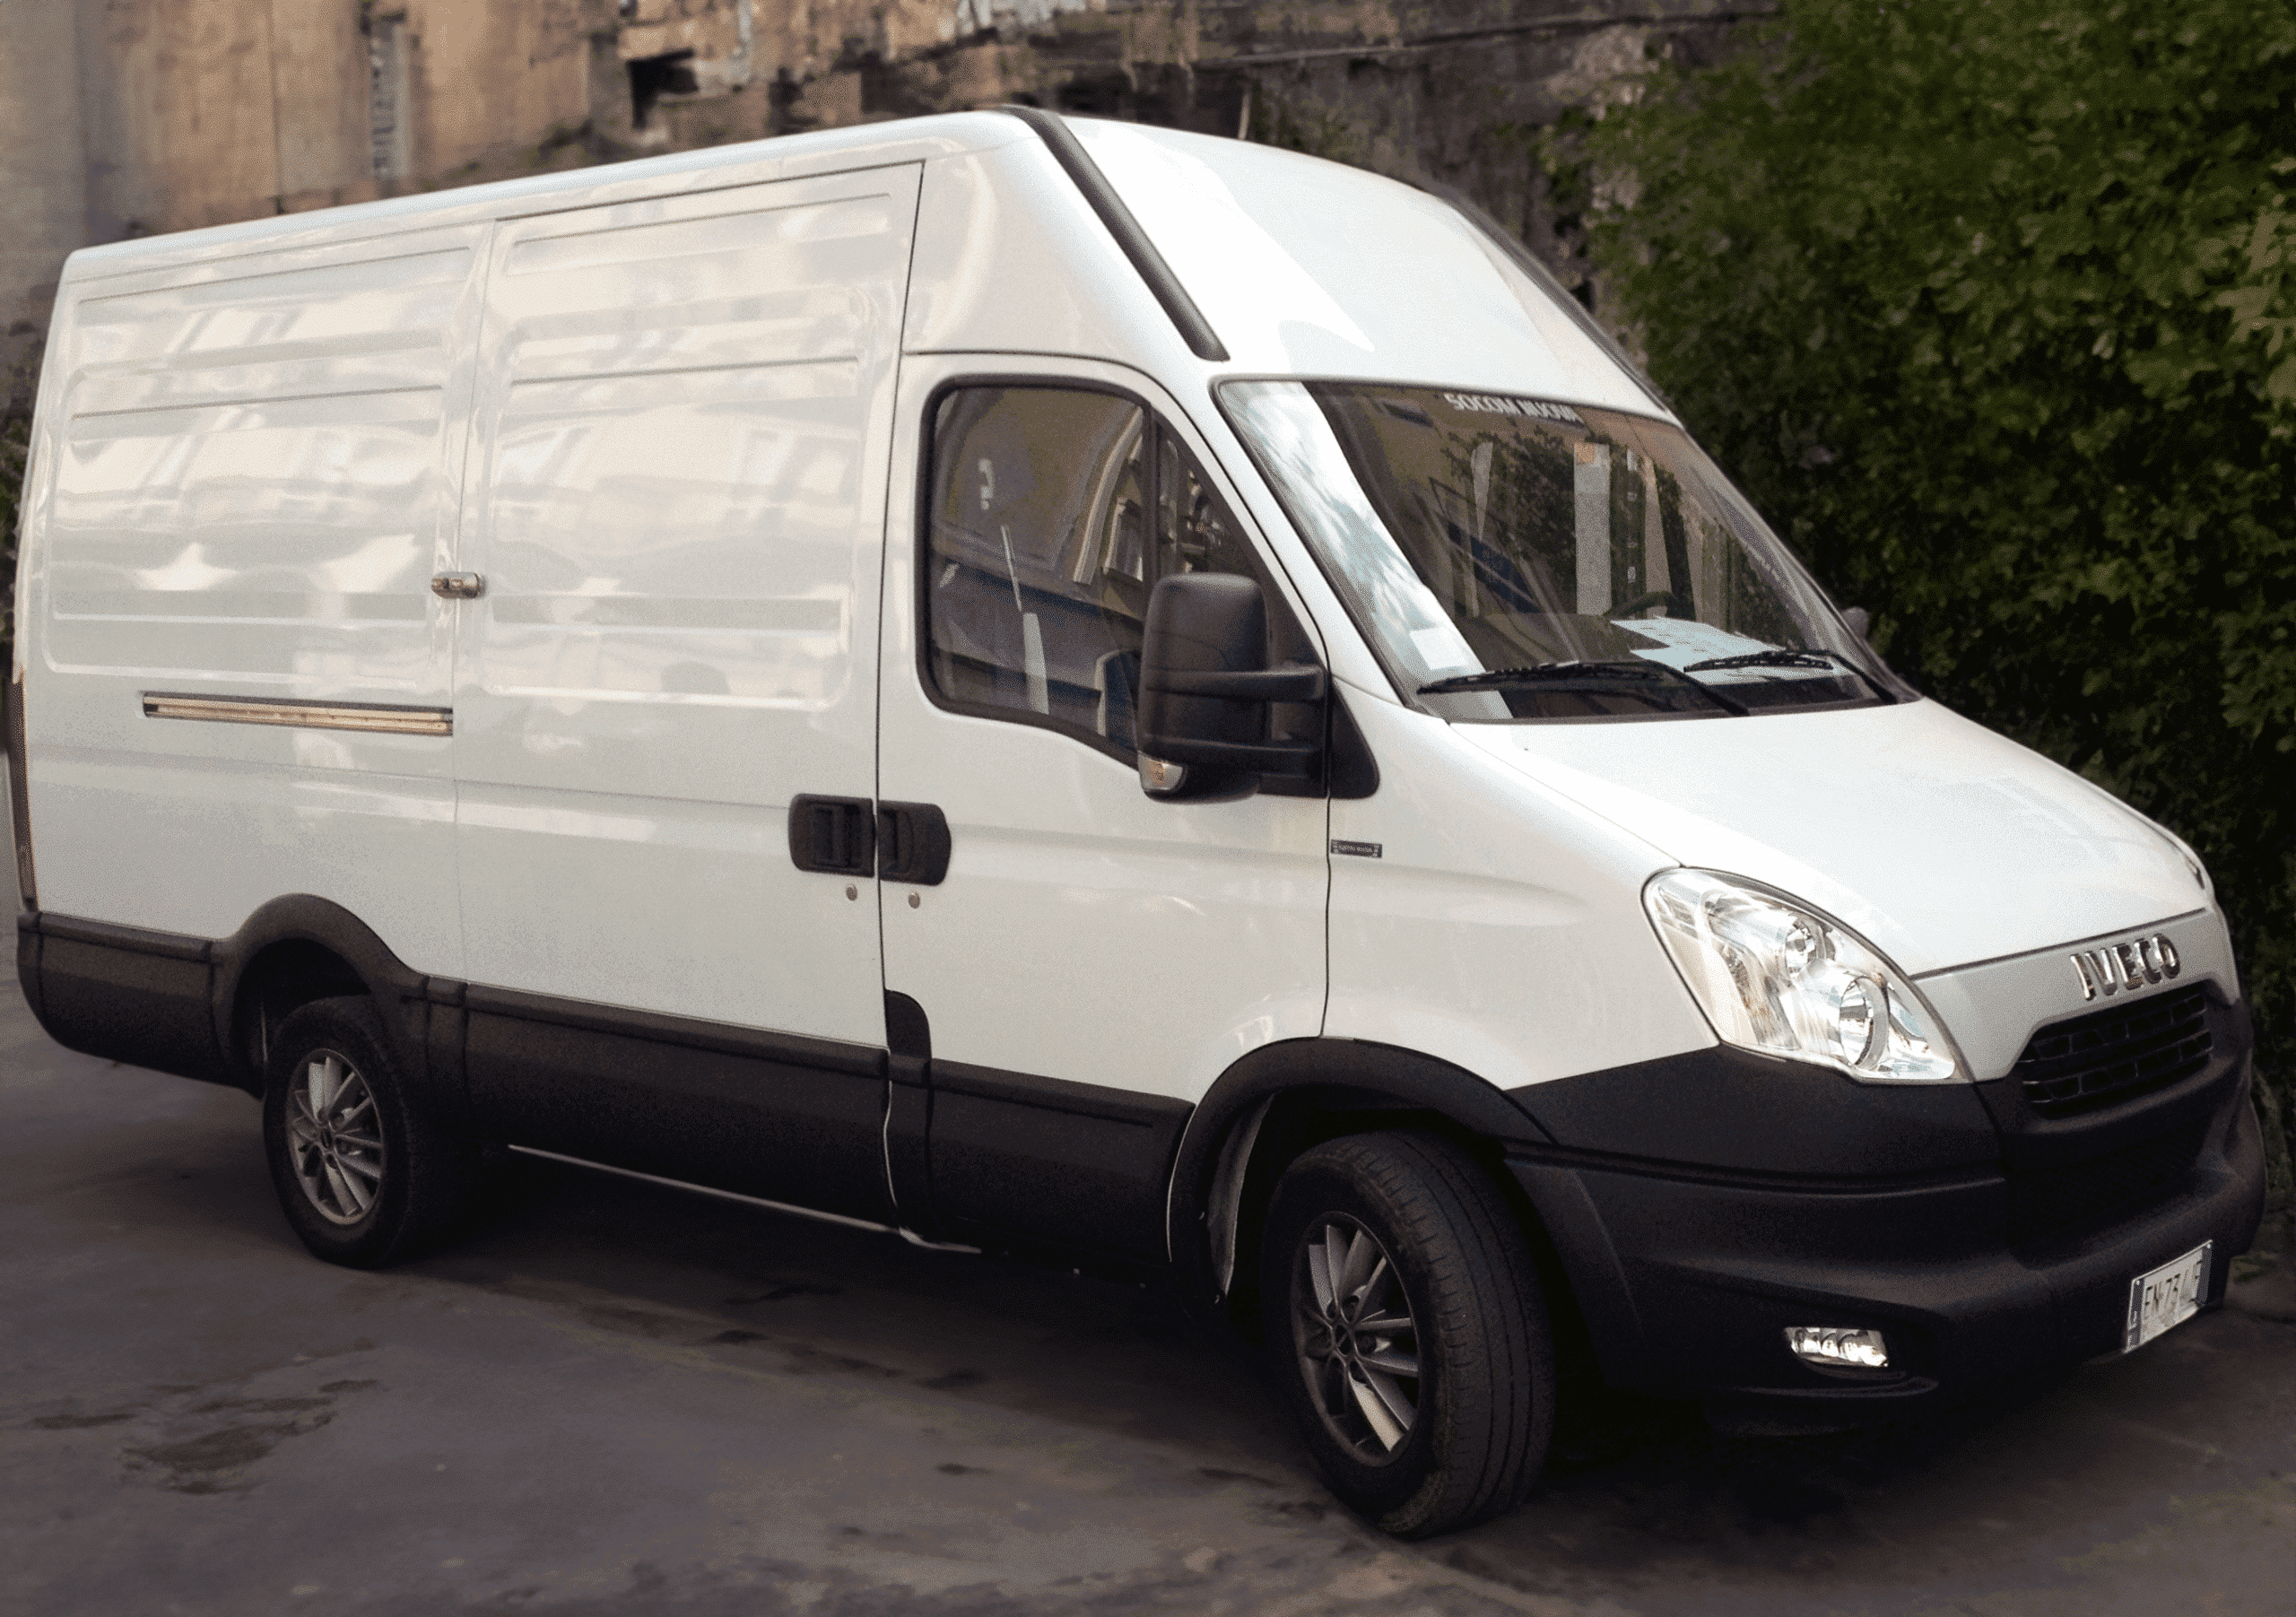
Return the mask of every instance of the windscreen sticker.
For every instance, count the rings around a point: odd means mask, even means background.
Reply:
[[[1465,413],[1494,414],[1545,420],[1585,427],[1584,420],[1569,406],[1543,401],[1474,394],[1446,392],[1441,396],[1452,408]]]

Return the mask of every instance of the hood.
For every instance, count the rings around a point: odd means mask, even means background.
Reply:
[[[1812,904],[1857,931],[1909,975],[1930,972],[2120,932],[2211,906],[2211,900],[2169,835],[2105,792],[2030,751],[1925,700],[1902,705],[1750,717],[1617,723],[1453,726],[1457,735],[1649,843],[1681,864],[1751,877]]]

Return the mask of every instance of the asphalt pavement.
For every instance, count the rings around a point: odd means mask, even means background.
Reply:
[[[1160,1291],[953,1254],[552,1164],[514,1161],[464,1240],[394,1272],[355,1274],[308,1257],[273,1203],[251,1099],[65,1052],[44,1038],[12,983],[0,992],[0,1612],[11,1613],[1054,1613],[1667,1614],[2296,1613],[2296,1276],[2282,1256],[2247,1260],[2232,1303],[2146,1347],[1916,1428],[1794,1440],[1716,1437],[1688,1407],[1614,1397],[1589,1404],[1532,1502],[1495,1524],[1419,1545],[1396,1545],[1347,1515],[1318,1486],[1240,1347],[1186,1322]]]

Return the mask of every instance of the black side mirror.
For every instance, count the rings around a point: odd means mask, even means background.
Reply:
[[[1175,574],[1156,583],[1144,623],[1136,746],[1144,791],[1161,799],[1196,799],[1247,795],[1263,777],[1308,778],[1315,774],[1321,750],[1313,743],[1267,740],[1271,702],[1320,702],[1328,688],[1323,669],[1306,665],[1266,667],[1266,606],[1257,581],[1238,575]]]

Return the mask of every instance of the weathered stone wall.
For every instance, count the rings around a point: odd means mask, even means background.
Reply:
[[[1762,0],[0,0],[0,194],[11,228],[0,241],[0,364],[17,361],[38,335],[63,256],[79,245],[674,149],[1011,100],[1276,142],[1395,174],[1460,185],[1576,281],[1578,201],[1549,183],[1553,132],[1625,92],[1654,53],[1697,58],[1725,42],[1733,20]]]
[[[469,0],[404,0],[403,27],[411,39],[411,76],[413,85],[413,177],[439,180],[502,149],[547,139],[552,132],[577,128],[592,116],[592,39],[610,39],[615,21],[613,0],[523,0],[472,4]]]
[[[616,0],[78,0],[79,85],[86,143],[89,240],[103,240],[356,200],[447,177],[503,149],[581,125],[591,117],[594,39],[613,39]],[[401,161],[377,161],[390,142],[378,126],[397,130]]]
[[[11,377],[35,347],[46,319],[62,260],[84,237],[86,161],[79,101],[74,0],[0,0],[0,413],[4,413]]]
[[[274,114],[271,6],[240,0],[116,0],[80,8],[80,100],[87,152],[90,234],[97,239],[247,218],[258,200],[278,195],[279,136]]]

